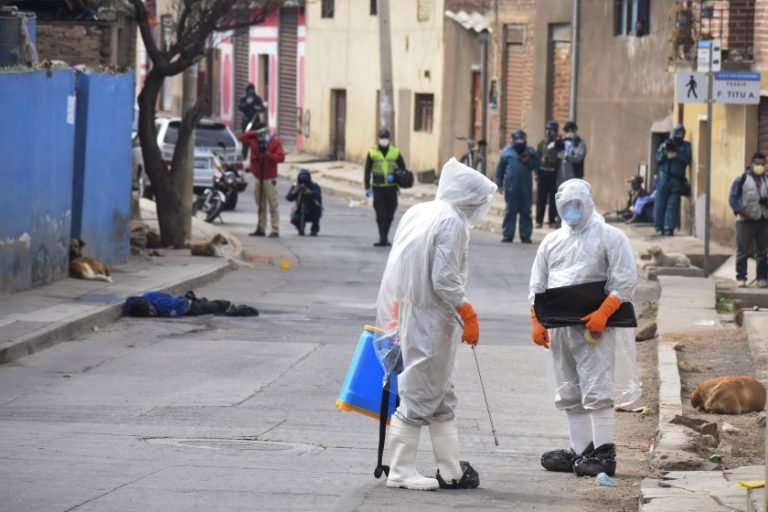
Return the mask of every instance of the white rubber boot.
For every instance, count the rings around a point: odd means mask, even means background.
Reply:
[[[435,459],[438,469],[440,475],[443,480],[449,483],[454,480],[459,481],[462,477],[463,471],[460,465],[459,452],[459,442],[457,425],[455,420],[431,423],[429,427]]]
[[[439,488],[438,481],[434,478],[425,477],[418,472],[415,466],[421,427],[413,426],[407,424],[395,416],[392,416],[390,426],[390,440],[389,444],[390,458],[390,469],[387,481],[387,487],[398,488],[404,488],[414,490],[435,490]]]

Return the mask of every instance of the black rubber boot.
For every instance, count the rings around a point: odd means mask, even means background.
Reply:
[[[480,482],[478,472],[466,461],[460,461],[460,466],[463,473],[460,481],[452,480],[450,484],[444,481],[440,475],[439,469],[437,472],[436,477],[438,481],[440,489],[473,489],[478,487]]]
[[[595,449],[591,453],[586,452],[573,463],[573,472],[578,476],[596,476],[600,473],[605,473],[609,476],[614,476],[616,468],[616,455],[615,444],[611,443],[606,443]]]
[[[541,465],[549,471],[562,472],[573,472],[574,462],[582,456],[591,452],[594,450],[593,444],[591,442],[580,456],[571,449],[565,450],[564,449],[552,450],[544,453],[541,458]]]

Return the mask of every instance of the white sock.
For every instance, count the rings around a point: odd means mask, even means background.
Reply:
[[[613,408],[607,408],[598,410],[591,411],[589,415],[592,423],[592,433],[595,449],[607,443],[614,443],[615,417]]]
[[[572,450],[577,454],[581,455],[592,440],[593,429],[590,414],[584,413],[576,413],[567,411],[568,423],[571,446]]]

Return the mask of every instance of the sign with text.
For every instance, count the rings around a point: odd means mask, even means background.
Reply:
[[[726,104],[759,104],[760,100],[760,73],[752,72],[720,72],[714,73],[713,92],[713,101],[717,103]]]
[[[707,99],[707,89],[708,81],[706,73],[688,72],[677,72],[675,75],[675,99],[676,103],[706,103]]]

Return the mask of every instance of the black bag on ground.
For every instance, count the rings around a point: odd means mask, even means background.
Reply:
[[[414,183],[414,173],[406,169],[396,169],[394,172],[394,180],[400,188],[411,188]]]
[[[544,292],[535,295],[534,309],[539,322],[546,328],[553,328],[584,324],[581,318],[593,312],[599,308],[607,296],[605,292],[606,281],[601,281],[548,289]],[[607,327],[620,327],[629,328],[638,327],[633,306],[630,302],[624,302],[619,309],[608,320]]]

